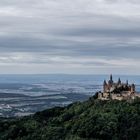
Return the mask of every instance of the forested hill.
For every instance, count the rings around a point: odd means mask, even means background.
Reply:
[[[138,99],[130,103],[126,101],[105,101],[95,100],[93,96],[87,101],[82,103],[78,102],[62,108],[58,107],[40,112],[37,112],[35,115],[18,119],[13,119],[3,120],[1,118],[0,125],[0,140],[112,140],[140,140],[140,100]]]

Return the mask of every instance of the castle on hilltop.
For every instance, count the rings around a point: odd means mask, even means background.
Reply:
[[[123,83],[120,78],[119,78],[117,82],[114,82],[113,79],[112,75],[110,75],[110,78],[108,82],[105,80],[104,79],[103,88],[103,92],[98,93],[98,99],[105,100],[112,99],[121,100],[130,99],[134,99],[136,97],[135,84],[129,84],[127,79],[126,83]]]
[[[105,79],[103,85],[103,90],[104,94],[106,92],[114,92],[116,89],[119,93],[119,90],[120,88],[120,92],[125,91],[132,92],[130,93],[135,93],[135,85],[134,84],[130,85],[129,84],[127,79],[126,83],[122,83],[119,77],[118,82],[115,83],[113,80],[112,74],[111,76],[110,74],[110,79],[107,83]]]

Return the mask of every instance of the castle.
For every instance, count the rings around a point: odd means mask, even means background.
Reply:
[[[112,75],[110,75],[110,78],[108,82],[105,80],[104,79],[103,88],[103,92],[99,92],[98,95],[98,99],[105,100],[114,99],[118,100],[133,99],[136,97],[135,85],[133,84],[130,85],[128,82],[128,81],[127,79],[126,83],[121,82],[120,77],[117,82],[114,82],[113,79]]]
[[[123,89],[120,91],[123,92],[121,91],[124,90],[123,91],[127,91],[133,93],[135,93],[135,85],[134,84],[130,85],[129,86],[128,81],[127,79],[126,83],[122,83],[120,79],[121,78],[119,78],[117,83],[114,82],[113,79],[112,75],[110,75],[110,79],[107,83],[106,80],[104,81],[103,86],[103,92],[113,92],[113,91],[118,89],[119,91],[119,89]]]

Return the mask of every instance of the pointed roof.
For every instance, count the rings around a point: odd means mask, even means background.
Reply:
[[[118,84],[121,84],[121,81],[119,77],[118,82]]]
[[[113,81],[113,77],[111,73],[110,78],[110,80]]]
[[[126,80],[126,85],[128,85],[128,80]]]
[[[107,82],[112,85],[113,83],[113,78],[111,73],[110,78],[111,79]]]
[[[105,79],[104,81],[104,85],[107,85],[107,83]]]

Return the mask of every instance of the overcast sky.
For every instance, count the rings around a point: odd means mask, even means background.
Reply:
[[[0,74],[6,73],[11,74],[33,74],[56,73],[79,74],[111,74],[109,73],[118,74],[140,74],[140,0],[0,0]]]

